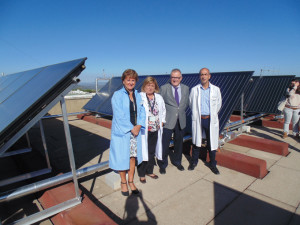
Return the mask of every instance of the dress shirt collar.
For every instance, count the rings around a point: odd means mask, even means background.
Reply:
[[[201,83],[200,84],[200,88],[203,90],[207,90],[205,89],[204,89]],[[209,81],[209,85],[207,89],[210,89],[211,85]]]
[[[177,86],[178,90],[180,89],[180,84]],[[175,90],[175,88],[171,83],[171,85]]]

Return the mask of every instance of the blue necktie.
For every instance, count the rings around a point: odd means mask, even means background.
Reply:
[[[179,105],[179,100],[178,87],[174,87],[175,89],[175,99],[177,103],[178,107]]]

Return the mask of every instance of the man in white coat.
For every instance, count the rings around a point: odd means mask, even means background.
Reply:
[[[222,104],[222,100],[221,93],[219,87],[214,85],[209,82],[211,75],[209,69],[203,67],[199,72],[201,84],[198,85],[192,88],[189,98],[190,104],[190,108],[192,112],[192,143],[193,141],[192,158],[188,170],[194,170],[198,162],[199,155],[201,151],[205,150],[205,155],[207,154],[206,151],[209,151],[209,159],[210,157],[209,167],[213,173],[218,174],[220,173],[216,166],[217,162],[215,159],[216,151],[218,149],[219,131],[219,123],[218,114]],[[203,138],[207,140],[206,148],[201,148]]]

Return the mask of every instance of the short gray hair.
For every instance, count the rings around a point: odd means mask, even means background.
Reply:
[[[174,72],[180,72],[178,73],[182,74],[180,69],[176,68],[174,68],[174,70],[173,68],[170,74],[170,75]]]

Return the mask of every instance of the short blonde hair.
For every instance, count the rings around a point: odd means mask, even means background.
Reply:
[[[146,85],[150,83],[154,83],[155,87],[155,91],[153,92],[158,93],[159,91],[159,87],[155,78],[150,76],[149,76],[144,80],[141,90],[142,92],[146,92],[145,91],[144,89]]]
[[[137,82],[138,80],[138,75],[136,71],[132,69],[128,69],[124,71],[121,78],[122,80],[123,82],[127,76],[128,77],[129,77],[136,80]]]

